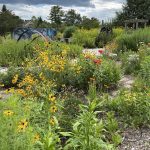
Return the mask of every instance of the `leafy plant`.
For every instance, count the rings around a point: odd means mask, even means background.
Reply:
[[[81,105],[81,107],[80,108],[82,113],[79,114],[73,126],[73,130],[70,134],[69,137],[70,135],[69,141],[68,139],[67,144],[64,149],[68,150],[69,149],[73,149],[78,150],[76,149],[89,150],[97,150],[104,149],[108,150],[109,149],[113,149],[113,145],[112,145],[108,143],[103,140],[104,138],[103,132],[104,130],[104,125],[102,120],[100,120],[96,117],[98,112],[95,111],[96,107],[101,104],[98,104],[96,99],[90,100],[92,99],[88,99],[88,105]],[[93,90],[91,89],[89,95],[96,97],[96,95],[94,96]]]
[[[109,110],[111,110],[115,111],[116,115],[118,115],[118,116],[121,120],[129,125],[135,126],[137,126],[135,127],[144,125],[149,124],[150,120],[150,113],[149,108],[150,100],[148,95],[148,91],[142,92],[122,91],[119,96],[113,99],[112,101],[108,102],[109,103],[108,106]]]
[[[72,39],[73,37],[73,43],[84,47],[85,48],[93,48],[97,47],[95,45],[95,39],[97,36],[99,32],[98,29],[84,30],[86,29],[79,29],[81,30],[76,30],[75,33],[74,32]]]
[[[149,43],[150,39],[150,28],[145,28],[143,29],[139,29],[129,34],[127,33],[122,34],[118,37],[117,38],[118,47],[118,51],[126,51],[130,50],[134,51],[138,51],[139,45],[138,45],[140,42]]]
[[[145,58],[141,63],[140,75],[142,78],[146,83],[148,86],[150,83],[150,68],[149,70],[150,66],[150,56],[149,56],[145,57]]]

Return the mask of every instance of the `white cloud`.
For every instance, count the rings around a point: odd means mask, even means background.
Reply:
[[[117,11],[121,9],[123,3],[122,3],[115,1],[114,2],[110,0],[108,2],[108,0],[104,2],[104,0],[92,0],[92,4],[96,7],[77,7],[73,6],[67,7],[63,7],[64,10],[73,9],[74,9],[79,13],[82,15],[84,15],[90,17],[96,17],[100,20],[106,20],[111,18],[115,16],[115,11]],[[39,17],[40,15],[43,19],[47,20],[51,9],[52,5],[33,5],[17,4],[13,5],[11,4],[7,4],[7,8],[11,10],[17,15],[24,19],[29,19],[33,16]],[[3,4],[0,4],[0,8],[2,5]]]

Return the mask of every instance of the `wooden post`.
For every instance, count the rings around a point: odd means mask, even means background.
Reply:
[[[133,27],[134,30],[135,28],[135,24],[134,22],[132,27]]]
[[[125,29],[127,29],[127,23],[125,21]]]
[[[144,26],[145,29],[147,25],[147,24],[145,21]]]
[[[136,29],[138,29],[138,22],[136,22]]]

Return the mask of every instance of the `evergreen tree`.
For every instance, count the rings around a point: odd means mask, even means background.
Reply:
[[[81,27],[82,27],[89,30],[90,29],[95,28],[99,28],[100,24],[99,20],[98,19],[93,17],[91,18],[89,18],[85,16],[82,17],[82,22]]]
[[[5,36],[6,33],[8,32],[12,32],[14,28],[15,28],[21,25],[23,22],[20,18],[21,17],[19,17],[14,14],[9,10],[7,9],[5,5],[4,4],[0,13],[0,35]]]
[[[61,23],[62,24],[64,13],[62,9],[62,7],[58,6],[53,6],[51,9],[49,19],[50,19],[52,24],[53,24],[53,26],[57,28],[60,27]]]
[[[68,11],[65,15],[65,16],[64,20],[66,25],[71,26],[75,26],[73,25],[79,26],[81,23],[82,19],[80,15],[81,14],[76,13],[74,9],[72,9]]]
[[[114,22],[115,22],[116,25],[124,25],[124,20],[129,19],[136,19],[134,18],[141,19],[148,19],[150,22],[150,0],[127,0],[127,3],[123,6],[123,10],[121,12],[117,12],[117,16]]]
[[[7,11],[6,5],[3,5],[2,7],[2,11],[3,13]]]

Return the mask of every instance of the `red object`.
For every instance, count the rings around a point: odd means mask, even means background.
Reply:
[[[101,64],[102,60],[100,59],[94,59],[93,62],[98,65],[99,64]]]
[[[98,51],[101,55],[104,51],[102,50],[98,50]]]

